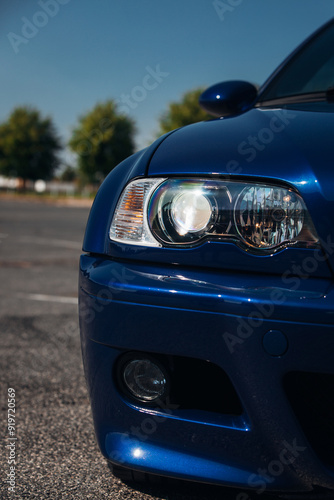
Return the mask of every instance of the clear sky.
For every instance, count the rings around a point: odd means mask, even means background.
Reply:
[[[200,86],[206,86],[229,79],[243,79],[261,84],[284,58],[306,37],[334,15],[334,0],[80,0],[0,0],[0,22],[1,94],[0,121],[4,121],[16,105],[30,105],[39,109],[43,115],[51,116],[64,142],[68,139],[78,117],[89,110],[97,103],[111,98],[119,100],[123,110],[136,121],[138,132],[136,139],[138,149],[147,145],[156,137],[159,116],[166,110],[169,102],[179,100],[184,92]]]

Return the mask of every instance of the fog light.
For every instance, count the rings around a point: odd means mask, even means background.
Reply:
[[[138,358],[127,362],[122,369],[122,378],[126,388],[132,396],[141,401],[152,402],[161,398],[164,396],[167,390],[167,377],[162,368],[157,364],[149,359],[143,358]]]

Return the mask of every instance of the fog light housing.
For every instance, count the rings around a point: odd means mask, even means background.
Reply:
[[[141,402],[152,403],[165,398],[168,388],[168,377],[166,371],[159,362],[148,357],[140,356],[127,356],[127,359],[123,361],[120,367],[120,378],[121,384],[127,395]]]

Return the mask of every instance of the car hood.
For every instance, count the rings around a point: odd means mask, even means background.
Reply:
[[[149,175],[201,175],[214,174],[252,176],[283,180],[292,184],[298,189],[306,185],[313,190],[313,184],[318,181],[317,188],[322,190],[324,195],[329,198],[334,198],[334,192],[329,187],[329,178],[334,179],[334,161],[333,147],[334,113],[325,113],[284,109],[273,109],[257,108],[239,116],[197,123],[177,130],[165,139],[155,153],[149,166]]]
[[[321,239],[325,241],[329,238],[334,239],[334,158],[333,147],[334,113],[304,109],[278,108],[274,109],[262,108],[255,108],[239,116],[198,123],[176,130],[162,142],[151,159],[148,169],[149,176],[192,175],[200,176],[215,175],[236,179],[254,178],[287,183],[295,187],[303,197]],[[328,111],[331,105],[323,108]]]

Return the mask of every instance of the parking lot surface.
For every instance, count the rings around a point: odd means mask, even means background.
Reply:
[[[258,496],[212,486],[176,481],[166,481],[162,486],[135,486],[124,484],[113,476],[96,445],[82,367],[79,337],[77,306],[77,275],[81,245],[89,209],[34,202],[8,200],[0,198],[0,329],[1,346],[0,353],[1,401],[1,470],[0,499],[105,499],[232,500],[266,499],[267,495]],[[15,440],[10,440],[8,428],[8,388],[15,390]],[[14,473],[15,491],[8,492],[10,475]],[[15,470],[10,470],[9,458],[15,454]]]

